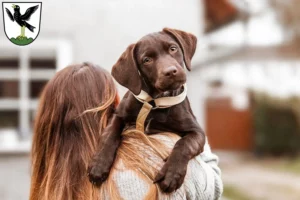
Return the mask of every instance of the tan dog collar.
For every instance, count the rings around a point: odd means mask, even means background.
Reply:
[[[166,108],[179,104],[184,101],[187,95],[187,85],[185,84],[183,85],[184,89],[183,92],[177,96],[166,97],[162,97],[155,99],[154,99],[146,92],[142,90],[139,95],[134,95],[136,99],[142,103],[149,102],[153,100],[156,106],[151,109],[162,108]]]

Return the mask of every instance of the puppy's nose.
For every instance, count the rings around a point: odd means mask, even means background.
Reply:
[[[178,71],[177,68],[174,66],[169,66],[171,67],[167,67],[163,72],[163,74],[167,77],[177,76],[176,75]]]

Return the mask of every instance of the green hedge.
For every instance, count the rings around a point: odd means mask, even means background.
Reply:
[[[263,94],[255,94],[253,100],[253,113],[255,136],[255,145],[257,153],[266,153],[275,155],[288,154],[297,154],[300,150],[300,130],[299,126],[300,118],[300,99],[296,98],[282,99],[273,97]]]

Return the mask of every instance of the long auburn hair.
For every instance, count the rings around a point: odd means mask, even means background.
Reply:
[[[119,100],[114,82],[110,74],[101,68],[90,63],[83,63],[69,66],[58,72],[46,85],[41,95],[39,107],[35,121],[34,131],[31,155],[32,161],[31,187],[30,192],[30,200],[75,200],[98,199],[99,192],[93,192],[93,186],[89,182],[86,170],[89,162],[97,147],[102,130],[105,126]]]

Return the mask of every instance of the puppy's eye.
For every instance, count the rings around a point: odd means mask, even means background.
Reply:
[[[173,45],[169,47],[171,48],[168,50],[172,53],[174,53],[178,51],[177,46]]]
[[[152,59],[148,57],[144,57],[146,58],[143,58],[143,64],[147,64],[151,62],[152,60]]]

